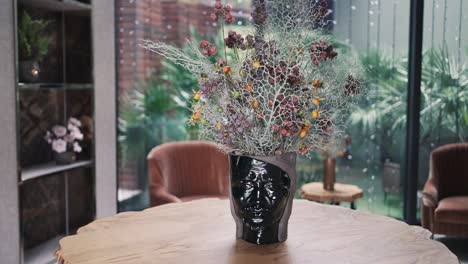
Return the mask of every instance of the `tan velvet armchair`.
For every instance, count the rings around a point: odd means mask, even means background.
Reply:
[[[167,143],[157,146],[148,154],[147,158],[149,173],[150,197],[151,206],[161,205],[167,203],[188,201],[198,199],[212,197],[227,198],[229,193],[229,163],[228,156],[221,152],[214,143],[203,141],[184,141]]]
[[[453,236],[468,237],[468,143],[461,143],[459,144],[451,144],[443,146],[432,152],[430,164],[430,174],[423,191],[422,202],[422,226],[428,229],[434,234],[443,234]]]

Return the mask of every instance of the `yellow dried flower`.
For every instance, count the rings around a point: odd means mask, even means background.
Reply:
[[[319,110],[313,110],[311,114],[312,118],[316,119],[317,118],[321,115],[320,114]]]
[[[252,64],[253,67],[257,69],[261,67],[261,64],[259,60],[254,60]]]

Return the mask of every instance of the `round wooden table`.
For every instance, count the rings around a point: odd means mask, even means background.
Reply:
[[[338,204],[341,202],[348,202],[351,204],[351,208],[355,210],[355,200],[363,197],[363,191],[359,187],[354,185],[348,184],[335,183],[334,187],[334,191],[330,191],[323,189],[323,182],[312,182],[303,185],[300,190],[301,197],[308,200],[319,202],[329,202],[333,204]]]
[[[235,225],[230,213],[229,200],[205,199],[191,202],[169,204],[148,209],[142,212],[129,212],[119,214],[113,217],[97,220],[79,230],[78,234],[64,238],[60,242],[60,248],[57,252],[58,263],[100,263],[129,263],[133,264],[148,263],[204,263],[228,264],[299,263],[392,263],[396,264],[413,263],[442,263],[447,264],[458,263],[457,257],[441,243],[430,239],[430,232],[420,227],[412,226],[394,219],[341,207],[327,205],[301,200],[295,200],[289,226],[289,236],[287,242],[260,246],[251,244],[235,239]]]

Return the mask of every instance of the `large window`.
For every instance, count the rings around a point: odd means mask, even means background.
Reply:
[[[408,59],[410,11],[410,0],[328,0],[331,23],[329,29],[337,46],[344,50],[350,48],[358,55],[366,69],[368,92],[347,117],[347,136],[337,156],[337,182],[358,185],[364,192],[364,197],[358,201],[356,208],[403,219],[405,170],[404,171],[408,96]],[[187,103],[197,87],[197,80],[186,71],[139,47],[138,40],[146,38],[165,41],[183,48],[186,39],[197,41],[204,39],[221,44],[221,33],[209,18],[211,7],[214,1],[152,1],[116,0],[116,21],[118,60],[119,115],[119,210],[134,210],[149,207],[146,156],[153,147],[168,141],[198,139],[197,129],[186,126],[188,112]],[[424,22],[424,44],[422,90],[419,188],[427,178],[429,152],[438,146],[450,142],[465,141],[468,134],[467,86],[466,69],[462,67],[466,56],[466,28],[461,27],[466,20],[462,10],[468,11],[463,1],[431,0],[426,3]],[[310,160],[301,158],[297,166],[298,178],[298,188],[306,182],[322,180],[323,170],[321,153],[315,153]],[[250,8],[253,2],[244,0],[231,0],[237,21],[233,28],[238,33],[250,26]]]
[[[458,0],[451,1],[445,0],[426,0],[424,14],[423,48],[421,90],[420,135],[419,160],[418,190],[422,189],[429,175],[429,163],[431,151],[442,145],[459,142],[466,142],[468,138],[468,70],[466,65],[468,52],[468,27],[467,23],[468,1]]]
[[[365,97],[350,114],[348,118],[348,143],[351,142],[344,155],[340,156],[337,181],[358,185],[364,192],[364,197],[357,202],[357,208],[402,219],[403,207],[403,173],[405,132],[406,126],[407,80],[407,67],[406,60],[408,52],[409,0],[386,1],[350,0],[348,1],[334,1],[335,36],[340,41],[352,47],[357,51],[366,70],[369,90]]]
[[[198,139],[197,129],[186,126],[189,112],[187,103],[192,96],[192,91],[197,89],[198,80],[187,71],[180,67],[170,63],[138,46],[138,40],[145,39],[164,41],[184,48],[187,39],[198,41],[205,39],[220,44],[222,40],[221,33],[209,18],[212,5],[212,1],[153,1],[116,0],[116,23],[118,59],[119,121],[119,140],[118,191],[119,207],[120,211],[141,209],[149,206],[147,169],[146,164],[146,156],[152,148],[165,142]],[[239,1],[232,2],[237,22],[232,26],[234,30],[240,31],[249,24],[251,1]]]

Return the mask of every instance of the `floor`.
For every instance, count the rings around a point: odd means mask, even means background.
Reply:
[[[434,238],[434,239],[441,242],[447,246],[459,259],[461,264],[468,264],[468,238],[458,238],[448,237],[437,235]]]

